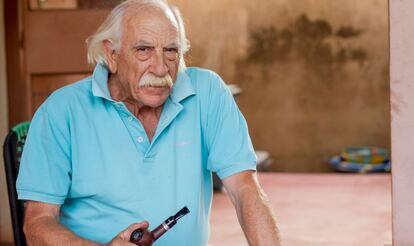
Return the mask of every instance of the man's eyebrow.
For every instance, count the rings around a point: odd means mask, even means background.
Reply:
[[[147,41],[145,41],[141,40],[143,41],[139,41],[131,46],[133,47],[131,48],[134,48],[144,46],[153,46],[153,44]]]
[[[169,44],[164,47],[166,48],[180,48],[180,45],[178,43],[174,42],[170,43]]]
[[[142,40],[140,41],[139,41],[131,46],[131,48],[135,48],[144,46],[147,47],[152,47],[154,46],[153,43],[146,41]],[[177,42],[173,41],[175,42],[172,42],[166,45],[165,48],[180,48],[180,46]]]

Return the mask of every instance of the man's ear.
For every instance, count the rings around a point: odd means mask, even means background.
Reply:
[[[114,49],[112,47],[113,45],[111,41],[109,40],[104,40],[103,42],[103,46],[107,63],[108,67],[108,68],[112,74],[115,74],[117,71],[117,64],[118,56]]]

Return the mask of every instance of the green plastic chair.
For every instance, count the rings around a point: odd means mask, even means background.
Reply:
[[[11,129],[6,138],[3,147],[4,161],[6,176],[7,185],[9,197],[9,202],[12,221],[13,230],[14,238],[14,242],[16,246],[27,246],[23,230],[24,206],[23,202],[17,200],[16,181],[20,164],[20,161],[27,134],[30,126],[30,122],[22,122]]]

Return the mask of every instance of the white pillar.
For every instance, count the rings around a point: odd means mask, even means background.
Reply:
[[[414,245],[414,135],[414,14],[414,1],[410,0],[390,0],[390,50],[391,54],[390,61],[391,101],[391,132],[392,154],[392,164],[393,226],[393,245],[400,246],[405,246]]]

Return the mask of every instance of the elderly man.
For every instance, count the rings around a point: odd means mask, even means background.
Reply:
[[[245,121],[224,82],[213,72],[197,68],[186,68],[183,57],[188,48],[183,23],[178,10],[161,0],[128,0],[117,6],[95,33],[88,40],[88,53],[89,61],[97,64],[92,76],[54,92],[38,110],[33,118],[23,155],[17,185],[19,199],[26,200],[26,210],[24,230],[29,245],[131,245],[129,238],[132,231],[138,228],[153,228],[185,205],[192,211],[169,232],[157,241],[157,245],[206,245],[208,241],[208,224],[212,194],[211,172],[215,171],[222,180],[235,207],[239,221],[250,245],[279,245],[276,223],[265,195],[259,186],[255,171],[255,157]]]

